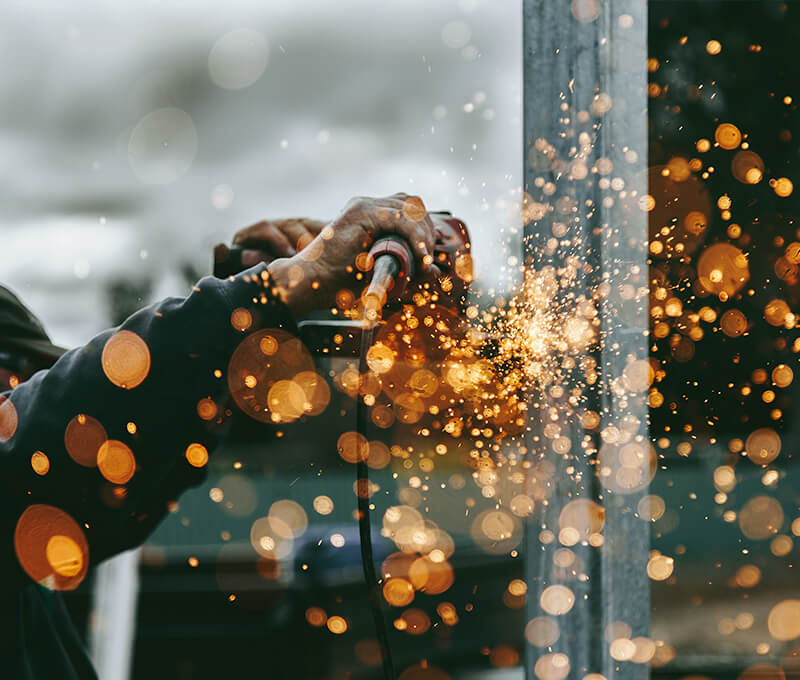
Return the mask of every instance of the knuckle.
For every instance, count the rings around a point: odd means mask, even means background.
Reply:
[[[342,212],[342,217],[346,220],[352,220],[364,214],[368,207],[369,199],[362,196],[357,196],[348,200]]]
[[[351,197],[347,204],[347,207],[353,209],[363,209],[368,203],[370,199],[366,197],[362,196]]]

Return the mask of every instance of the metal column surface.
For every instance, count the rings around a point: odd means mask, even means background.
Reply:
[[[647,678],[654,645],[649,639],[649,526],[646,514],[647,486],[656,468],[656,458],[648,437],[648,385],[647,6],[645,0],[523,0],[525,179],[523,202],[525,275],[550,269],[560,284],[553,300],[555,324],[572,314],[583,295],[597,314],[593,321],[597,341],[572,361],[578,368],[569,373],[563,394],[544,391],[529,406],[528,454],[538,462],[528,469],[541,495],[526,527],[525,544],[528,620],[545,616],[543,627],[557,623],[560,637],[552,643],[528,624],[525,660],[526,678],[582,678],[595,673],[608,678]],[[558,451],[544,425],[557,421],[559,435],[569,437],[569,452]],[[566,589],[549,590],[552,602],[542,602],[542,594],[551,586],[566,586],[575,600],[567,613],[557,613],[570,605]],[[561,514],[567,504],[578,499],[584,502],[570,506],[571,519]]]

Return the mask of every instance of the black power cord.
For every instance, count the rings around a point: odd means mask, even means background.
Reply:
[[[360,544],[363,572],[368,591],[375,629],[381,651],[384,680],[395,680],[395,674],[388,637],[388,631],[382,607],[382,595],[378,577],[375,568],[371,533],[369,468],[366,457],[359,456],[356,465],[356,482]],[[368,370],[367,353],[374,341],[376,326],[366,321],[361,332],[359,363],[359,374],[363,375]],[[367,440],[367,407],[361,395],[357,393],[356,418],[356,431]]]

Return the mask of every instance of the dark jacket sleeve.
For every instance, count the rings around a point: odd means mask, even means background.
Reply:
[[[168,299],[135,313],[118,328],[103,332],[82,347],[69,351],[53,365],[0,397],[0,543],[0,574],[9,581],[25,585],[24,570],[37,581],[40,575],[24,561],[69,559],[69,544],[53,542],[48,549],[49,534],[70,532],[59,528],[59,519],[65,512],[83,532],[88,546],[87,566],[141,542],[163,516],[168,502],[189,486],[199,483],[205,475],[205,466],[195,467],[186,458],[187,447],[196,443],[211,452],[232,406],[226,402],[228,364],[233,351],[248,333],[259,328],[294,328],[289,312],[271,289],[267,269],[261,264],[231,279],[204,278],[186,299]],[[76,461],[75,451],[97,448],[96,434],[76,426],[82,421],[102,425],[111,472],[91,460]],[[132,453],[133,468],[126,470],[126,450]],[[72,573],[68,564],[60,570],[69,577]],[[33,552],[24,559],[19,550]]]

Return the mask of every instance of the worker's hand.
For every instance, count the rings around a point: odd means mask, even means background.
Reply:
[[[291,257],[310,244],[325,226],[325,222],[308,218],[284,218],[286,219],[263,220],[236,233],[233,239],[233,245],[243,248],[241,257],[243,267],[249,267],[263,261],[269,263],[278,258]]]
[[[355,284],[356,258],[361,253],[366,253],[374,241],[385,235],[396,234],[406,240],[417,258],[419,271],[427,272],[432,265],[435,237],[433,224],[420,197],[400,193],[384,198],[353,198],[335,219],[323,227],[310,244],[293,256],[274,260],[269,266],[269,270],[278,285],[284,300],[296,315],[334,305],[336,292]]]

